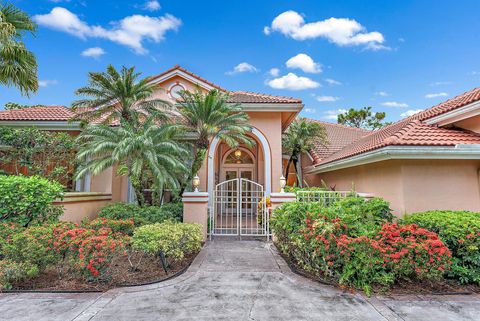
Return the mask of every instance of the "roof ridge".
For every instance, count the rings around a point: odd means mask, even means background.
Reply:
[[[195,78],[202,81],[219,90],[228,92],[229,90],[226,89],[194,73],[190,71],[178,64],[175,64],[174,66],[164,71],[159,74],[149,77],[149,81],[159,78],[166,74],[175,70],[179,70],[184,72]]]
[[[400,128],[389,136],[384,139],[384,143],[388,145],[393,144],[400,144],[401,141],[403,137],[405,137],[417,127],[422,125],[421,121],[417,120],[412,120],[406,121],[405,119],[405,124]]]
[[[320,123],[325,123],[330,125],[339,127],[347,129],[361,131],[369,134],[374,132],[373,130],[369,130],[367,129],[350,126],[342,124],[335,123],[324,121],[306,117],[302,117],[308,120],[313,121]]]
[[[263,93],[255,92],[251,91],[239,90],[235,90],[237,91],[232,91],[233,94],[238,93],[248,94],[260,96],[266,97],[267,96],[272,96],[287,99],[295,100],[299,100],[300,101],[301,99],[293,97],[293,96],[275,95]]]

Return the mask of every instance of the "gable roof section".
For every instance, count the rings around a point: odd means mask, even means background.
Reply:
[[[448,129],[439,127],[434,124],[427,124],[427,120],[479,101],[480,101],[480,88],[476,88],[409,117],[394,123],[386,127],[370,133],[334,152],[329,154],[327,157],[314,159],[314,167],[318,167],[388,146],[428,146],[433,147],[437,146],[452,147],[459,145],[465,145],[480,144],[480,134],[454,128]],[[313,151],[317,154],[321,154],[320,151]]]
[[[0,111],[0,121],[67,121],[74,117],[75,113],[71,109],[64,106],[37,106],[39,107],[34,107],[22,109],[4,110]]]
[[[307,121],[314,122],[321,124],[325,129],[329,142],[328,146],[324,146],[318,141],[314,143],[315,145],[314,149],[310,151],[310,155],[312,156],[314,163],[318,163],[322,160],[335,153],[339,151],[346,146],[356,141],[369,134],[371,131],[343,125],[337,124],[311,119],[306,118]]]
[[[351,144],[346,146],[339,151],[313,165],[316,166],[323,165],[378,149],[387,146],[453,146],[467,144],[480,144],[480,135],[473,133],[460,130],[448,129],[440,128],[433,125],[428,125],[418,120],[405,119],[377,131],[373,132]]]
[[[480,86],[450,99],[423,111],[413,115],[407,119],[417,119],[423,121],[465,106],[480,100]]]

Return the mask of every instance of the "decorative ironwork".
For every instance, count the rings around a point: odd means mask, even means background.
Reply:
[[[265,236],[269,237],[269,217],[267,213],[265,198],[265,192],[262,185],[250,180],[243,178],[235,178],[223,182],[216,185],[213,196],[214,198],[213,207],[210,211],[210,235],[251,236]]]

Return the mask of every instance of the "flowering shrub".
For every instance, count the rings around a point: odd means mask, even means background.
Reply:
[[[480,213],[461,211],[427,211],[429,212],[416,213],[405,217],[403,222],[414,223],[422,227],[435,232],[439,235],[440,239],[444,242],[452,252],[453,260],[453,265],[451,270],[448,275],[453,278],[457,278],[463,283],[475,283],[480,284]]]
[[[136,229],[132,238],[132,247],[137,250],[153,255],[160,255],[165,257],[169,263],[183,259],[187,255],[200,251],[203,234],[201,226],[197,224],[177,223],[167,222],[143,226]]]
[[[76,228],[65,231],[59,235],[59,239],[55,244],[55,250],[59,253],[65,253],[67,260],[72,268],[80,273],[90,279],[97,279],[105,277],[111,264],[113,257],[125,249],[125,246],[128,242],[128,238],[119,234],[113,234],[111,229],[107,228],[101,228],[97,230],[81,228]]]
[[[339,203],[327,209],[307,204],[290,203],[284,205],[274,212],[271,226],[277,238],[277,244],[282,252],[290,256],[296,264],[306,270],[323,277],[327,277],[337,281],[342,285],[360,288],[370,293],[373,285],[388,286],[400,279],[434,279],[442,277],[443,273],[451,267],[451,253],[435,233],[412,224],[406,225],[397,225],[361,210],[362,203],[355,211],[339,210]],[[357,211],[359,222],[352,220]],[[355,203],[355,200],[349,200],[348,204]]]
[[[98,230],[102,228],[109,228],[115,233],[122,233],[126,235],[133,235],[134,229],[135,228],[133,219],[118,220],[102,218],[98,218],[84,225],[87,225],[85,226],[93,229]]]
[[[39,270],[37,266],[33,264],[24,262],[22,263],[14,262],[6,260],[0,260],[0,290],[11,289],[12,283],[20,281],[24,279],[34,277],[39,274]]]

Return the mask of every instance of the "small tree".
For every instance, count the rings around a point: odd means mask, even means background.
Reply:
[[[118,175],[128,175],[134,188],[138,204],[141,206],[145,205],[145,198],[143,193],[145,189],[152,186],[157,192],[162,190],[165,186],[179,186],[178,171],[188,172],[183,162],[188,155],[187,149],[175,139],[179,129],[177,125],[159,124],[154,116],[149,116],[140,126],[131,125],[125,120],[120,127],[113,127],[105,125],[93,125],[87,126],[78,137],[79,149],[77,156],[80,165],[76,174],[77,179],[84,177],[89,172],[96,175],[110,167],[118,165]]]
[[[298,174],[298,166],[299,156],[303,153],[307,153],[314,147],[314,143],[317,142],[324,146],[328,146],[328,138],[325,129],[321,124],[301,118],[299,118],[292,122],[289,127],[284,133],[282,143],[284,151],[290,155],[285,171],[285,176],[288,180],[288,175],[291,164],[293,163],[296,175],[296,180],[301,187],[303,185],[302,180],[299,179]]]
[[[27,14],[9,3],[0,4],[0,84],[7,86],[14,86],[18,88],[23,95],[27,95],[38,90],[37,65],[36,59],[33,53],[28,50],[22,40],[26,33],[35,33],[37,27]]]
[[[351,108],[346,112],[337,116],[337,123],[353,127],[360,128],[369,129],[373,130],[381,128],[388,125],[389,123],[383,121],[386,115],[385,112],[375,112],[374,115],[371,111],[372,107],[364,107],[360,109]]]

